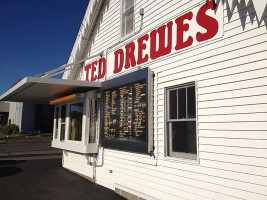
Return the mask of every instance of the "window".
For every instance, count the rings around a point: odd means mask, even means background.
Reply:
[[[89,143],[95,143],[96,141],[96,132],[97,128],[98,112],[97,114],[98,103],[96,99],[91,99],[90,102],[90,109],[89,113],[90,113],[89,119],[90,123],[88,124],[90,124],[89,131]]]
[[[61,124],[60,127],[61,125],[60,134],[60,140],[63,141],[65,140],[65,131],[66,115],[66,105],[62,105],[61,108],[61,118],[60,116],[61,120]]]
[[[58,137],[58,126],[59,112],[59,107],[56,107],[55,110],[55,122],[54,126],[55,130],[55,139],[59,138]]]
[[[189,84],[183,85],[177,87],[169,88],[167,90],[167,124],[168,138],[167,142],[168,146],[167,151],[168,149],[167,155],[192,159],[197,159],[196,125],[196,103],[195,86],[193,82]]]
[[[69,140],[81,141],[82,137],[82,127],[83,109],[83,104],[82,102],[80,103],[70,104],[70,129]]]
[[[134,0],[122,0],[122,6],[121,23],[121,36],[122,38],[126,36],[134,31]]]

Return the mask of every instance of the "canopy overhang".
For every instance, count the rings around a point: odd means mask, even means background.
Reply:
[[[55,99],[59,98],[75,93],[82,93],[94,89],[101,87],[101,82],[92,82],[76,80],[58,79],[47,78],[31,77],[26,77],[2,95],[0,96],[0,100],[4,101],[21,102],[26,102],[40,104],[49,104],[49,102]]]

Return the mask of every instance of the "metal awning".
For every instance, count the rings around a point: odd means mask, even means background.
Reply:
[[[52,100],[68,95],[75,93],[80,93],[85,92],[91,90],[95,88],[101,88],[101,82],[90,82],[77,80],[57,79],[48,78],[30,77],[26,77],[2,95],[0,96],[0,100],[5,101],[22,102],[26,102],[40,104],[48,104]]]

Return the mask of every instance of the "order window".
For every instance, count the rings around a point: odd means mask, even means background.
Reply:
[[[70,129],[69,140],[81,141],[82,137],[82,128],[83,108],[83,104],[81,101],[80,103],[70,104]]]
[[[169,88],[166,90],[167,96],[167,139],[168,137],[167,144],[167,156],[173,156],[182,158],[195,159],[197,158],[196,119],[196,100],[195,83],[190,83],[188,84],[182,85],[175,87]]]
[[[121,36],[122,38],[126,36],[134,31],[134,0],[122,0],[122,6],[121,23]]]

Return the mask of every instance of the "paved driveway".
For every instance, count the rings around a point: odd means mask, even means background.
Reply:
[[[39,159],[36,157],[32,158],[38,160],[32,160],[26,157],[15,160],[0,160],[0,200],[5,200],[69,200],[116,200],[124,199],[113,191],[92,183],[86,179],[70,172],[61,167],[61,159],[57,158],[51,159],[43,157]]]
[[[0,157],[11,156],[33,155],[50,154],[61,154],[62,152],[62,150],[54,148],[51,147],[51,142],[47,141],[31,142],[11,142],[13,141],[8,142],[4,142],[0,141]]]

